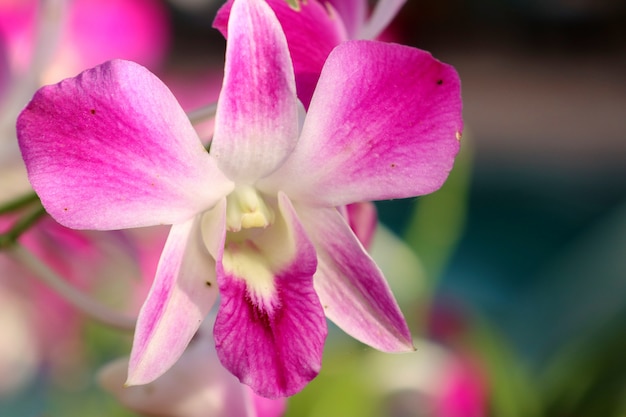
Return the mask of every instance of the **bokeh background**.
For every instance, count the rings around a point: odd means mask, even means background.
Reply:
[[[441,417],[626,416],[626,3],[618,0],[409,0],[385,36],[432,52],[434,56],[456,67],[462,80],[466,129],[460,157],[447,185],[435,194],[417,199],[377,203],[382,225],[372,251],[388,276],[416,337],[417,352],[409,355],[385,355],[360,345],[336,329],[331,329],[322,374],[301,393],[290,399],[287,416],[336,417]],[[128,352],[129,337],[89,322],[82,331],[87,345],[86,370],[74,371],[65,383],[51,388],[44,377],[0,400],[0,416],[133,416],[99,388],[92,377],[97,366]],[[164,59],[156,71],[177,92],[187,95],[187,109],[204,104],[204,96],[216,98],[225,42],[210,25],[219,3],[172,1],[163,3],[171,36]]]

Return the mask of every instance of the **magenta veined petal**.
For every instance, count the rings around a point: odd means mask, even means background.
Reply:
[[[286,40],[279,23],[269,6],[262,0],[236,0],[232,7],[228,28],[228,38],[223,86],[218,100],[211,154],[228,177],[239,182],[251,182],[274,171],[291,152],[298,138],[297,102],[293,69]]]
[[[434,59],[429,53],[410,47],[373,41],[348,41],[336,47],[326,62],[305,121],[298,145],[283,166],[268,178],[259,182],[257,186],[267,192],[282,190],[294,200],[316,205],[339,206],[359,201],[370,201],[410,197],[429,193],[439,188],[447,177],[458,151],[462,125],[460,83],[457,73],[453,68]]]
[[[294,70],[298,97],[306,107],[308,107],[325,60],[334,47],[348,38],[342,19],[330,5],[314,0],[300,2],[298,10],[292,9],[285,0],[266,0],[274,12],[281,25],[288,43]],[[219,29],[226,38],[227,35],[228,18],[233,1],[231,0],[220,9],[213,24],[215,28]]]
[[[288,198],[282,193],[278,195],[279,219],[267,229],[261,238],[227,247],[231,257],[252,248],[256,264],[245,268],[246,259],[239,257],[236,267],[228,266],[225,255],[222,263],[218,262],[218,280],[220,284],[221,303],[214,328],[214,333],[218,355],[223,365],[258,394],[268,398],[284,397],[297,393],[318,374],[321,364],[323,347],[327,331],[323,310],[313,287],[313,277],[316,267],[316,253],[306,235]],[[265,277],[265,282],[259,282],[259,277]]]
[[[200,226],[202,217],[200,215],[182,224],[172,226],[161,257],[154,282],[139,315],[134,337],[129,366],[127,385],[136,385],[148,383],[159,377],[173,365],[182,354],[216,300],[218,293],[218,287],[215,274],[215,262],[208,252],[202,239]]]
[[[213,205],[234,186],[219,170],[202,145],[185,114],[167,87],[146,69],[132,62],[116,60],[88,70],[77,76],[39,90],[17,119],[17,132],[19,143],[31,183],[48,212],[60,223],[71,228],[104,230],[183,222]]]
[[[384,276],[376,264],[366,252],[339,212],[333,208],[313,208],[297,206],[297,210],[308,233],[315,245],[318,257],[318,268],[314,278],[315,289],[323,305],[327,317],[343,330],[354,338],[379,350],[387,352],[406,352],[414,350],[411,335],[405,320]]]

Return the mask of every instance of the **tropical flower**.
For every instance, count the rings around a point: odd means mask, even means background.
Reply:
[[[18,138],[31,182],[49,213],[67,227],[105,230],[171,223],[172,227],[159,262],[155,280],[139,316],[129,366],[127,385],[147,384],[165,372],[180,357],[220,293],[221,300],[214,327],[217,354],[222,364],[255,392],[266,397],[288,396],[299,391],[319,372],[326,331],[325,315],[356,339],[386,352],[411,351],[413,347],[409,329],[379,268],[363,248],[337,208],[358,201],[411,197],[435,191],[445,180],[457,154],[462,126],[459,81],[455,70],[416,48],[370,41],[343,42],[329,55],[302,126],[295,90],[294,72],[284,33],[271,8],[262,0],[236,0],[230,15],[223,86],[217,105],[214,136],[208,153],[173,95],[158,78],[137,64],[119,60],[109,62],[60,83],[39,90],[17,120]]]

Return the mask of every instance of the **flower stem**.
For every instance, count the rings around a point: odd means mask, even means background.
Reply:
[[[47,213],[43,207],[39,207],[38,209],[19,219],[7,232],[0,234],[0,250],[7,249],[16,244],[18,238]]]
[[[32,192],[8,202],[2,206],[0,206],[0,215],[16,211],[27,206],[31,204],[40,201],[36,193]]]
[[[122,330],[134,330],[135,326],[135,319],[112,309],[94,299],[78,290],[61,277],[22,245],[16,243],[6,252],[21,264],[29,268],[35,275],[39,279],[47,285],[78,310],[90,318],[105,325]]]

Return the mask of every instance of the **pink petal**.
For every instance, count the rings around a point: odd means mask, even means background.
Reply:
[[[336,9],[345,25],[349,39],[356,39],[358,36],[360,31],[364,24],[368,10],[368,2],[365,0],[329,0],[329,3]]]
[[[202,217],[198,216],[182,224],[173,226],[168,237],[158,266],[155,280],[139,315],[134,338],[129,367],[127,385],[137,385],[151,382],[170,368],[180,357],[217,298],[218,288],[215,276],[215,262],[209,254],[201,236],[200,222]]]
[[[370,247],[375,233],[378,222],[377,212],[375,204],[371,202],[364,202],[362,203],[355,203],[345,206],[343,213],[351,229],[363,246],[367,249]]]
[[[341,18],[329,5],[313,0],[300,2],[300,10],[293,10],[285,0],[267,0],[279,21],[285,34],[293,64],[298,97],[306,107],[308,107],[324,63],[328,55],[336,45],[343,41],[349,39]],[[231,0],[220,9],[213,24],[218,29],[226,36],[228,18],[232,4]]]
[[[453,68],[434,59],[429,53],[406,46],[370,41],[349,41],[338,46],[328,58],[306,118],[298,145],[286,163],[270,177],[258,183],[258,187],[267,192],[282,190],[293,199],[319,205],[338,206],[359,201],[378,200],[410,197],[429,193],[439,188],[447,177],[459,148],[460,132],[462,128],[460,84],[457,74]]]
[[[299,391],[318,374],[321,364],[323,346],[327,330],[324,315],[317,296],[314,290],[312,277],[316,268],[316,256],[313,247],[306,236],[287,197],[281,193],[278,201],[281,217],[260,237],[244,243],[255,248],[260,260],[253,268],[244,268],[243,262],[229,266],[238,270],[234,274],[218,262],[218,278],[222,300],[214,328],[217,352],[223,365],[258,394],[270,398],[292,395]],[[268,288],[260,289],[251,283],[260,276],[269,274],[272,281]],[[233,254],[246,249],[241,245],[227,248]]]
[[[318,257],[318,269],[314,277],[315,289],[325,310],[326,316],[351,336],[377,349],[388,352],[414,351],[411,335],[405,320],[383,275],[375,263],[363,248],[340,213],[332,208],[311,208],[298,206],[297,210],[308,233],[315,245]]]
[[[68,227],[106,230],[160,224],[181,223],[215,204],[217,200],[232,189],[232,184],[223,175],[204,149],[187,117],[165,85],[145,68],[131,62],[115,60],[86,71],[77,77],[40,89],[18,118],[17,131],[20,146],[31,183],[48,211],[56,220]]]
[[[239,0],[234,2],[230,16],[223,87],[218,102],[211,153],[217,161],[221,169],[232,179],[243,182],[253,181],[270,173],[289,155],[296,143],[298,134],[297,102],[293,70],[285,37],[273,12],[263,0]]]
[[[375,8],[369,20],[366,24],[359,28],[360,29],[358,33],[354,38],[365,39],[374,39],[380,35],[382,31],[386,28],[406,2],[406,0],[378,0]]]

